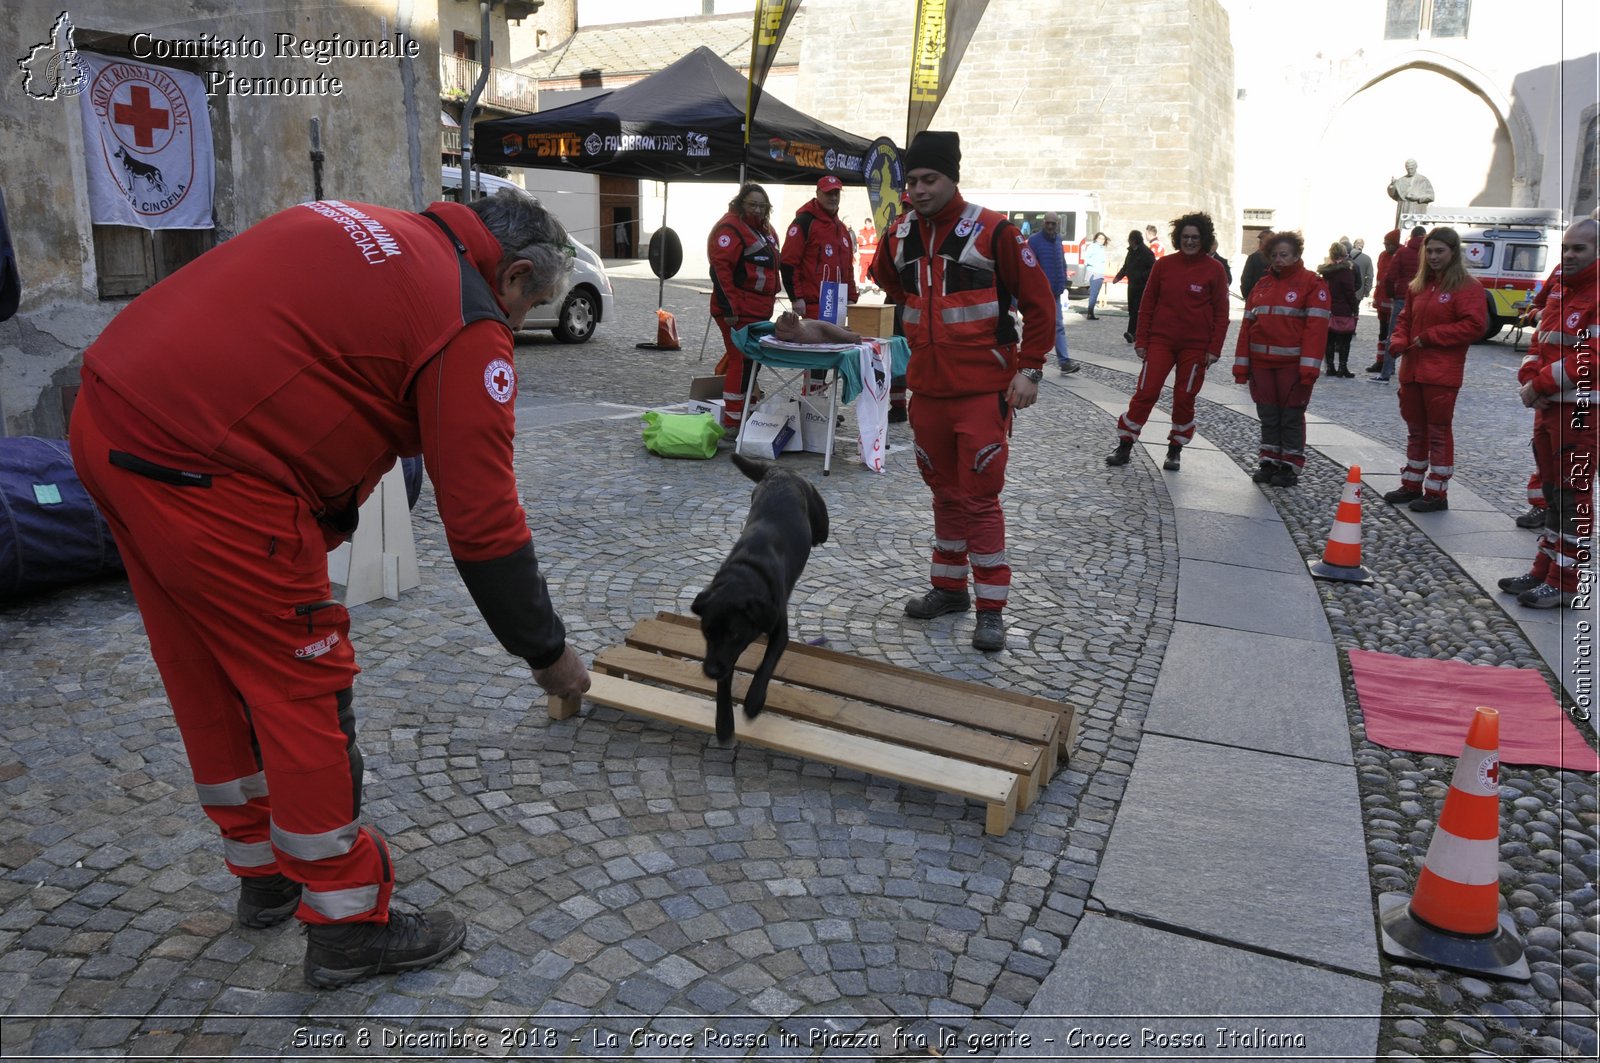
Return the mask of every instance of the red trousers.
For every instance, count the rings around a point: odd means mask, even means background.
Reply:
[[[744,377],[746,362],[743,352],[732,339],[732,330],[727,321],[720,317],[713,317],[725,343],[725,354],[723,359],[724,389],[723,393],[724,409],[722,425],[731,431],[737,431],[742,423],[744,408]]]
[[[1011,411],[1000,393],[936,399],[919,393],[910,405],[909,419],[914,435],[919,470],[933,494],[934,540],[930,580],[936,588],[966,592],[969,561],[977,609],[1000,611],[1007,603],[1011,574],[1006,556],[1004,515],[999,496],[1005,484]]]
[[[1580,411],[1576,404],[1559,404],[1540,411],[1536,420],[1536,453],[1541,473],[1551,470],[1544,486],[1548,497],[1545,528],[1539,540],[1539,552],[1531,572],[1566,593],[1577,593],[1581,587],[1580,573],[1587,569],[1589,580],[1593,577],[1594,507],[1594,477],[1596,460],[1600,460],[1600,413],[1594,410]]]
[[[1401,473],[1401,487],[1410,490],[1421,490],[1425,496],[1446,496],[1449,478],[1453,475],[1453,412],[1459,389],[1440,385],[1401,382],[1398,395],[1399,409],[1408,429],[1407,462]]]
[[[117,544],[186,750],[202,807],[222,833],[225,859],[231,872],[244,878],[281,873],[304,884],[297,916],[307,923],[386,921],[393,880],[391,859],[382,837],[358,824],[363,764],[355,742],[349,691],[357,671],[345,608],[331,598],[324,535],[306,503],[261,479],[241,474],[215,476],[208,486],[177,486],[112,464],[110,454],[120,449],[96,421],[92,402],[78,402],[70,437],[76,471],[103,512]]]
[[[1305,467],[1306,413],[1314,385],[1302,382],[1298,361],[1281,364],[1254,362],[1250,368],[1249,392],[1257,404],[1261,436],[1259,459],[1263,465],[1275,463],[1287,465],[1298,471]]]
[[[1138,379],[1136,391],[1125,414],[1119,419],[1118,434],[1121,439],[1137,440],[1158,398],[1168,375],[1175,370],[1169,444],[1183,446],[1191,440],[1195,429],[1194,413],[1196,397],[1203,385],[1206,371],[1206,352],[1204,348],[1177,348],[1165,343],[1152,341],[1146,350],[1146,357]]]

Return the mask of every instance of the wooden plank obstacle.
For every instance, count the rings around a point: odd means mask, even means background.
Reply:
[[[751,721],[736,704],[736,738],[750,744],[955,795],[986,805],[986,832],[1004,835],[1018,811],[1030,806],[1072,746],[1077,730],[1076,710],[1066,704],[894,666],[792,641],[778,664],[763,714]],[[663,613],[637,624],[621,646],[608,648],[595,657],[591,690],[582,697],[549,699],[549,716],[561,720],[577,713],[582,700],[709,733],[714,730],[714,682],[703,675],[704,641],[696,618]],[[751,646],[739,660],[733,695],[740,702],[764,650],[764,639]]]

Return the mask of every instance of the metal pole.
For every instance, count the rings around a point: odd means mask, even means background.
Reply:
[[[667,200],[670,183],[663,181],[663,201],[662,228],[667,229]],[[665,276],[658,277],[658,310],[664,305],[664,292]],[[666,244],[663,240],[663,251]]]
[[[463,202],[477,198],[476,175],[473,169],[473,146],[472,142],[473,118],[477,103],[488,80],[492,59],[492,40],[490,22],[490,0],[480,0],[480,46],[484,52],[480,66],[480,75],[463,107],[462,122],[462,152]]]
[[[313,200],[323,200],[322,169],[325,156],[322,150],[320,131],[320,117],[313,117],[309,120],[310,130],[310,151],[309,156],[312,163],[313,185]]]

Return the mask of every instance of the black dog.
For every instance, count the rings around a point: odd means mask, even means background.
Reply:
[[[698,595],[690,608],[699,617],[707,648],[703,674],[717,681],[716,734],[719,742],[727,743],[733,736],[732,679],[739,657],[761,635],[768,637],[765,653],[753,676],[744,700],[746,718],[755,718],[764,706],[769,681],[788,643],[787,610],[789,597],[807,562],[811,548],[827,541],[829,524],[826,504],[809,480],[769,462],[733,454],[733,461],[756,485],[742,533],[709,586]]]

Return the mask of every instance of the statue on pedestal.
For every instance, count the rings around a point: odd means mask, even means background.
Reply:
[[[1417,161],[1408,158],[1405,162],[1405,175],[1392,179],[1387,188],[1388,196],[1397,202],[1395,225],[1399,226],[1401,213],[1424,213],[1435,197],[1434,189],[1429,179],[1417,172]]]

